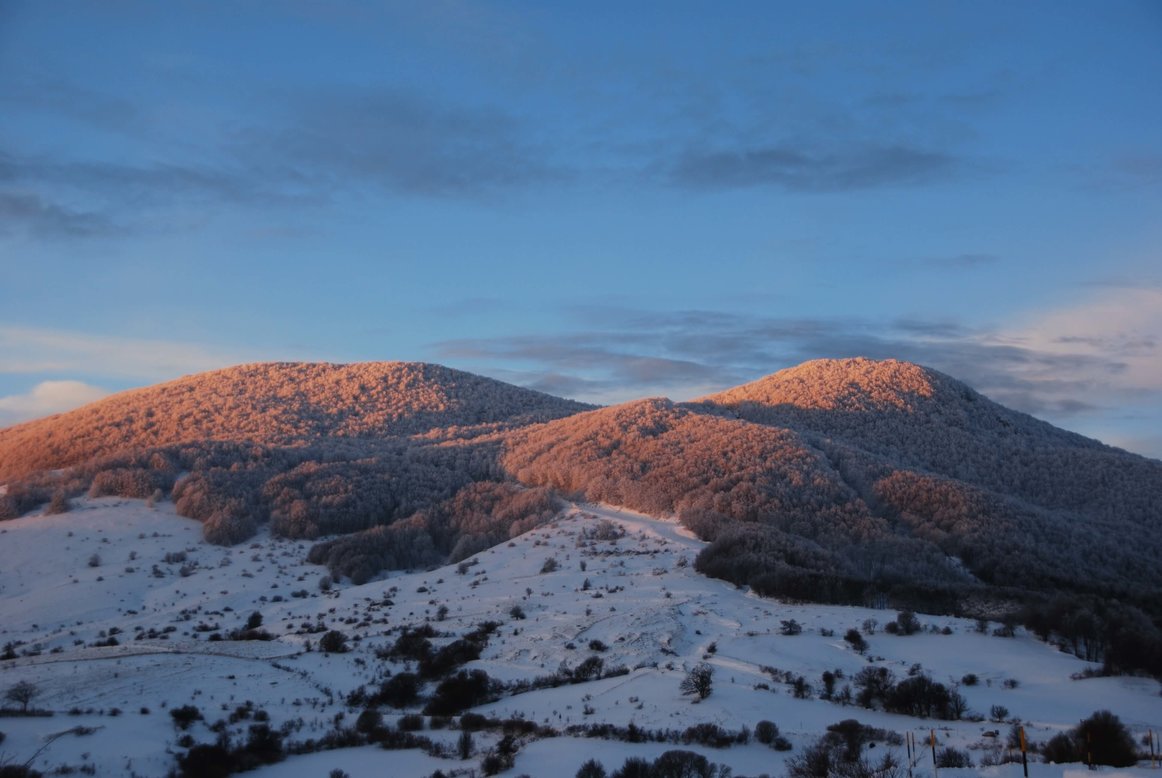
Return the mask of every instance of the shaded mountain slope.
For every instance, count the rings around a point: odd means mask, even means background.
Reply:
[[[465,427],[487,432],[563,416],[592,407],[446,367],[424,363],[378,362],[353,364],[299,363],[262,363],[245,365],[191,376],[155,386],[123,392],[69,412],[0,430],[0,482],[41,470],[62,468],[111,454],[204,441],[229,441],[270,446],[295,446],[332,438],[383,439]]]
[[[1162,499],[1162,463],[1116,449],[999,405],[947,375],[913,364],[891,360],[848,359],[811,361],[726,391],[699,399],[698,403],[762,424],[795,429],[817,445],[830,450],[836,442],[867,452],[891,465],[941,475],[1050,509],[1065,509],[1104,519],[1122,518],[1140,522],[1158,521]]]

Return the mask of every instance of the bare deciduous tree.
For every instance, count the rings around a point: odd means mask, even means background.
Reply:
[[[680,685],[680,689],[683,694],[694,694],[701,700],[709,696],[712,690],[713,666],[703,662],[691,669]]]
[[[32,683],[27,681],[21,681],[8,688],[5,694],[5,698],[22,706],[22,712],[27,712],[29,704],[39,695],[40,691],[39,687]]]

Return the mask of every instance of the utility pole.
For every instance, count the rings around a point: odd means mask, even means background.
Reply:
[[[1028,778],[1029,774],[1028,770],[1027,753],[1027,744],[1025,730],[1023,726],[1019,728],[1020,745],[1022,756],[1022,761],[1024,774],[1024,778]]]

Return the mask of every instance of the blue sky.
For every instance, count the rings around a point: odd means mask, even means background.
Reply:
[[[1156,2],[526,2],[0,2],[0,425],[59,410],[116,391],[242,361],[421,359],[599,403],[660,394],[684,400],[817,357],[899,357],[935,367],[1022,411],[1132,450],[1162,458],[1162,6]]]

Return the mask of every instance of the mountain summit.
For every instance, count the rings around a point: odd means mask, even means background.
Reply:
[[[863,358],[814,360],[772,374],[752,382],[705,397],[703,401],[731,407],[747,404],[775,408],[786,406],[790,408],[865,413],[891,411],[918,412],[971,392],[966,386],[939,372],[911,363],[894,360],[874,360]]]
[[[248,364],[190,376],[158,385],[119,393],[75,410],[0,430],[0,481],[39,471],[80,464],[97,457],[183,443],[227,441],[274,446],[301,445],[329,438],[378,439],[413,435],[451,428],[476,427],[494,430],[548,420],[593,407],[436,364],[397,362],[344,364],[279,362]]]

